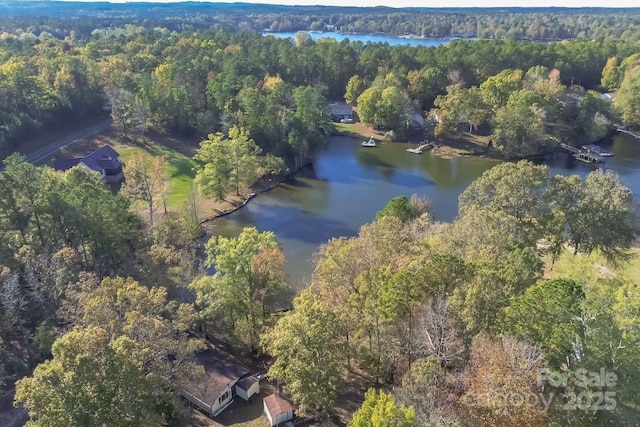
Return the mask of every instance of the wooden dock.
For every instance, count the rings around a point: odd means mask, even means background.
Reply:
[[[564,149],[572,153],[572,156],[577,160],[589,164],[593,164],[605,162],[606,157],[602,155],[589,150],[584,150],[568,145],[564,143],[560,143],[560,146]]]
[[[435,144],[433,143],[429,143],[425,141],[423,141],[415,148],[410,148],[405,151],[415,154],[420,154],[424,151],[434,148]]]
[[[619,132],[628,134],[636,138],[636,139],[640,139],[640,134],[636,134],[630,131],[623,128],[622,126],[616,125],[616,130]]]

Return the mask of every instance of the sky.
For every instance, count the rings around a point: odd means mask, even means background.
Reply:
[[[243,0],[247,3],[266,4],[299,5],[320,5],[369,7],[373,6],[404,7],[593,7],[622,8],[639,7],[640,3],[635,0],[541,0],[489,0],[485,1],[463,0],[344,0]],[[139,1],[165,2],[173,0],[135,0]],[[239,0],[222,0],[226,3],[234,2]],[[129,0],[110,0],[119,3]],[[74,0],[78,1],[99,1],[97,0]]]

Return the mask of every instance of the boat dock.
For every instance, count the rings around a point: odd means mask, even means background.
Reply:
[[[422,152],[430,149],[434,148],[435,144],[434,143],[430,143],[425,140],[420,143],[417,148],[410,148],[405,151],[415,154],[422,154]]]
[[[615,126],[617,131],[622,133],[626,133],[636,138],[636,139],[640,139],[640,134],[636,134],[628,130],[624,129],[625,128],[619,125],[617,125]]]
[[[613,156],[613,153],[603,149],[603,148],[596,145],[591,144],[578,148],[568,145],[564,143],[560,143],[560,146],[564,149],[572,153],[572,155],[575,159],[584,163],[592,164],[605,162],[607,157]]]

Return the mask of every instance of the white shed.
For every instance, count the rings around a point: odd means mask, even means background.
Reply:
[[[236,395],[240,397],[246,401],[250,400],[251,396],[260,392],[260,388],[259,381],[255,376],[250,376],[239,380],[235,385]]]
[[[282,423],[284,423],[293,419],[293,410],[291,404],[275,394],[273,394],[264,398],[264,412],[268,419],[271,426],[276,426]]]

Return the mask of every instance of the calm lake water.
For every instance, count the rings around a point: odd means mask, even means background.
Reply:
[[[263,231],[274,231],[283,245],[287,261],[286,268],[291,284],[300,289],[303,282],[312,273],[312,264],[310,260],[321,244],[334,237],[357,235],[360,226],[373,220],[377,211],[381,209],[395,196],[417,194],[432,201],[436,220],[451,221],[457,214],[458,197],[468,185],[486,170],[500,162],[491,159],[468,157],[443,158],[428,152],[418,155],[406,152],[407,145],[400,143],[383,143],[374,148],[360,147],[360,140],[343,137],[333,137],[327,150],[319,154],[316,165],[291,181],[257,197],[242,209],[228,216],[215,220],[211,225],[211,232],[227,236],[237,236],[245,226],[254,226]],[[625,136],[617,136],[608,147],[616,156],[607,160],[606,167],[617,171],[625,184],[631,188],[637,199],[640,195],[640,140]],[[579,164],[566,155],[559,154],[547,161],[552,174],[577,174],[585,176],[596,167]]]
[[[396,37],[387,35],[375,34],[347,34],[335,32],[316,32],[308,31],[309,36],[314,40],[322,38],[332,38],[341,41],[345,39],[352,41],[359,41],[366,44],[367,42],[378,43],[387,43],[393,46],[399,45],[420,46],[437,46],[448,43],[452,40],[448,39],[432,39],[412,38]],[[290,38],[295,40],[295,32],[275,32],[263,31],[261,35],[271,35],[282,38]]]

